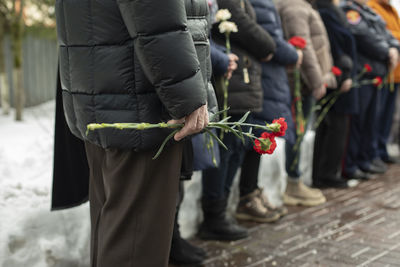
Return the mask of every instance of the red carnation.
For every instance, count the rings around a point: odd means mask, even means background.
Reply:
[[[381,77],[378,76],[374,78],[373,81],[373,85],[377,87],[381,85],[383,81]]]
[[[291,38],[290,38],[288,42],[292,45],[298,49],[304,49],[306,45],[306,40],[299,36],[295,36]]]
[[[335,76],[339,76],[342,75],[342,71],[338,68],[339,67],[333,66],[331,70],[332,72]]]
[[[276,148],[277,144],[276,146],[275,136],[272,134],[267,132],[263,132],[260,138],[255,140],[254,143],[254,149],[257,153],[262,154],[272,154]]]
[[[281,118],[273,120],[272,124],[273,123],[277,123],[281,125],[280,127],[280,131],[278,132],[273,133],[274,136],[284,136],[288,126],[287,125],[286,120],[285,122],[285,118],[282,118],[281,116]]]
[[[364,68],[366,72],[371,72],[372,71],[372,67],[368,64],[364,64]]]

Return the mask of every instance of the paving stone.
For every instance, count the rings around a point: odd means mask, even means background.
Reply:
[[[208,252],[209,257],[202,267],[222,267],[226,266],[247,267],[282,266],[294,266],[298,267],[319,266],[400,266],[400,166],[391,165],[387,173],[369,181],[363,182],[355,188],[345,190],[329,189],[324,191],[328,201],[324,205],[309,208],[297,207],[289,207],[289,214],[276,224],[260,224],[245,222],[241,222],[250,231],[250,238],[235,242],[205,242],[195,239],[194,243],[202,247]]]

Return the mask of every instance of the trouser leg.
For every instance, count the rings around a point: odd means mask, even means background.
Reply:
[[[240,191],[240,195],[241,197],[247,195],[251,193],[256,189],[258,188],[258,174],[261,156],[261,155],[256,152],[252,150],[250,150],[246,152],[243,162],[241,170],[240,183],[239,187]]]
[[[394,115],[395,111],[396,97],[397,96],[398,84],[396,84],[393,92],[391,92],[389,88],[384,88],[382,92],[381,99],[381,104],[378,121],[379,124],[378,131],[377,154],[375,156],[385,160],[389,157],[387,150],[387,145],[392,125]]]
[[[381,91],[374,86],[369,85],[361,88],[364,97],[364,101],[360,100],[361,105],[360,116],[361,121],[360,122],[362,132],[361,139],[361,143],[359,156],[357,160],[358,166],[362,169],[368,169],[370,164],[374,158],[376,145],[378,136],[378,128],[376,124],[378,120],[378,112],[380,101]]]
[[[172,234],[181,165],[182,148],[181,144],[176,144],[166,148],[157,160],[151,160],[156,151],[134,152],[130,150],[102,149],[90,144],[86,144],[88,157],[91,171],[92,192],[98,192],[104,191],[104,198],[100,201],[90,198],[97,206],[93,211],[98,213],[93,239],[93,267],[126,266],[146,266],[153,267],[167,266]],[[102,176],[102,183],[100,182],[99,171]],[[103,161],[95,160],[98,156]],[[95,193],[91,195],[95,198]]]
[[[346,144],[347,128],[347,122],[348,118],[346,115],[337,113],[331,110],[327,115],[324,121],[320,126],[323,129],[317,129],[314,151],[317,151],[313,159],[315,167],[314,166],[315,174],[313,171],[313,180],[318,179],[335,179],[340,178],[339,176],[341,168],[341,164]]]

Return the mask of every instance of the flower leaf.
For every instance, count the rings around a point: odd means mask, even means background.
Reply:
[[[177,129],[175,130],[167,136],[165,140],[164,140],[156,154],[152,159],[154,160],[157,159],[162,152],[164,148],[167,143],[176,133],[180,131],[180,129]]]

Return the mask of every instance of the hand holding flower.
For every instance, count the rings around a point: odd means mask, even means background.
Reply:
[[[300,68],[303,61],[303,54],[302,50],[297,49],[297,51],[296,49],[298,55],[298,59],[296,63],[296,68]]]
[[[342,93],[345,93],[351,90],[353,82],[352,83],[352,79],[348,78],[349,79],[344,80],[341,86],[339,91]]]
[[[175,141],[179,141],[187,136],[197,133],[201,131],[207,126],[209,122],[209,118],[207,108],[207,104],[202,106],[184,118],[183,118],[179,120],[172,120],[167,123],[170,124],[179,124],[184,123],[184,125],[182,129],[177,132],[174,136]]]

